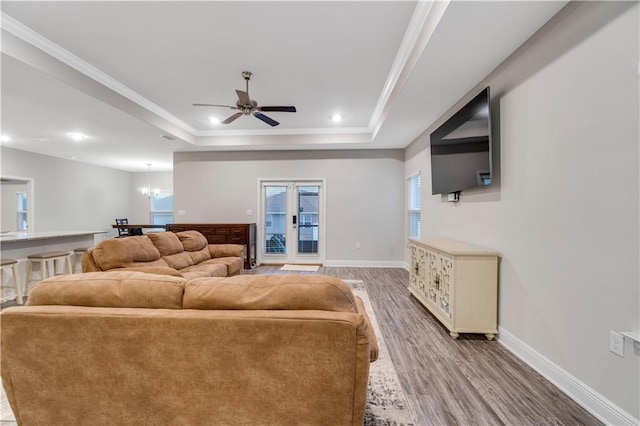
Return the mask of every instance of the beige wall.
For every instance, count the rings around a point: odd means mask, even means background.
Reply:
[[[27,183],[3,182],[0,188],[1,194],[1,227],[2,231],[14,231],[18,230],[17,215],[17,193],[21,192],[28,193],[28,187]]]
[[[452,113],[446,114],[406,150],[405,175],[423,170],[423,234],[444,236],[494,248],[501,252],[499,313],[500,341],[572,393],[609,423],[620,424],[640,419],[640,354],[627,339],[624,359],[608,352],[609,331],[640,331],[639,212],[639,21],[639,3],[603,2],[582,2],[571,4],[465,98],[459,107],[482,87],[491,85],[494,117],[497,177],[492,188],[464,191],[458,204],[447,203],[442,196],[431,196],[429,161],[428,134]]]
[[[151,204],[150,199],[142,195],[141,189],[149,186],[149,172],[138,172],[136,173],[131,173],[132,177],[131,188],[130,192],[131,202],[130,216],[128,217],[129,223],[145,224],[150,223],[150,212]],[[173,191],[173,172],[150,172],[150,181],[152,190],[157,188],[162,192],[169,192]]]
[[[321,151],[217,152],[175,153],[174,158],[174,182],[175,200],[174,211],[185,210],[185,216],[175,216],[175,222],[199,223],[224,222],[257,222],[259,179],[283,178],[287,179],[326,178],[326,259],[328,264],[402,265],[404,234],[403,208],[404,184],[402,150]],[[356,242],[360,242],[360,248],[356,249]],[[247,216],[247,210],[253,213]]]

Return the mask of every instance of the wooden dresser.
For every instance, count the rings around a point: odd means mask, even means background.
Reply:
[[[454,339],[461,333],[482,333],[491,341],[497,332],[498,286],[498,262],[499,252],[443,238],[426,238],[419,241],[409,240],[411,252],[411,261],[409,291],[447,328]]]
[[[179,232],[189,230],[195,230],[203,234],[207,239],[208,243],[213,244],[240,244],[245,246],[245,258],[244,269],[250,269],[256,266],[256,223],[246,223],[244,224],[170,224],[166,226],[166,231]]]

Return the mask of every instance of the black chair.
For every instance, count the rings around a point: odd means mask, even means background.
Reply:
[[[118,235],[119,237],[124,236],[128,236],[129,234],[128,229],[126,228],[117,228],[118,230]],[[127,218],[123,218],[119,219],[117,218],[115,219],[116,225],[128,225],[128,220]]]
[[[118,228],[118,237],[127,236],[136,236],[143,235],[142,228]],[[128,219],[126,218],[119,218],[121,219],[116,218],[115,221],[116,221],[116,225],[128,225]]]

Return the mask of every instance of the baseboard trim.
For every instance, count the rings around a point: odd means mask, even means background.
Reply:
[[[324,260],[324,266],[337,267],[361,267],[384,268],[406,268],[405,262],[399,261],[379,261],[345,260]]]
[[[531,367],[597,418],[606,424],[613,425],[636,425],[640,424],[638,420],[587,385],[557,365],[503,328],[499,326],[497,341],[508,350]]]

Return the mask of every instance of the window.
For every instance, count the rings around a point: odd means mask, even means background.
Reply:
[[[24,192],[16,192],[17,200],[17,231],[24,231],[28,229],[27,218],[27,194]]]
[[[151,224],[156,225],[164,225],[173,223],[173,192],[160,192],[159,194],[155,195],[151,198],[151,205],[150,214]]]
[[[407,179],[408,207],[408,234],[409,238],[420,238],[421,230],[421,176],[419,173],[413,176],[412,176]]]

